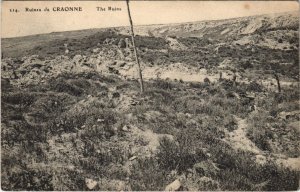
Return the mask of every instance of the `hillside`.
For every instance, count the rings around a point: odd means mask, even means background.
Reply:
[[[300,137],[299,80],[299,18],[296,12],[222,20],[163,25],[136,26],[136,43],[141,62],[146,92],[140,93],[132,47],[128,33],[128,28],[93,29],[69,32],[61,32],[6,39],[2,39],[1,80],[1,185],[3,190],[112,190],[119,191],[132,190],[136,191],[151,190],[189,190],[193,191],[216,190],[259,190],[270,191],[299,189],[300,169],[300,160],[299,142]]]
[[[186,23],[161,25],[135,26],[135,35],[162,37],[168,36],[187,37],[202,37],[216,39],[224,39],[228,38],[231,39],[240,37],[240,36],[244,38],[250,35],[261,34],[263,32],[270,32],[275,31],[278,33],[278,37],[287,30],[293,32],[298,31],[299,25],[299,14],[295,11],[290,13],[286,13],[270,15],[265,15],[230,19],[224,20],[206,21]],[[105,31],[108,29],[88,29],[86,30],[59,32],[55,32],[48,34],[35,35],[23,37],[2,39],[2,44],[4,52],[4,56],[6,57],[5,52],[11,52],[23,47],[27,48],[26,44],[31,43],[31,48],[39,44],[50,42],[54,40],[62,40],[66,38],[75,39],[87,37],[96,33]],[[120,34],[129,35],[129,27],[118,27],[116,28],[110,28]]]
[[[299,22],[299,13],[295,12],[267,15],[254,16],[221,20],[212,20],[196,22],[184,23],[165,25],[139,26],[135,27],[136,34],[144,36],[156,36],[160,37],[167,36],[192,37],[205,37],[217,39],[222,38],[230,37],[234,36],[247,35],[255,33],[278,30],[298,30]],[[124,34],[128,33],[128,29],[124,28],[117,28],[118,31]]]

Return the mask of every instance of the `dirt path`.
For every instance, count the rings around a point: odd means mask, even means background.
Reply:
[[[246,119],[238,118],[240,117],[235,117],[237,121],[238,125],[238,128],[232,132],[228,133],[229,136],[227,140],[228,140],[230,144],[234,149],[238,149],[251,152],[255,154],[255,161],[260,164],[265,164],[269,158],[269,160],[271,160],[275,161],[278,165],[281,165],[289,168],[293,170],[300,170],[300,157],[294,158],[288,158],[284,156],[280,155],[280,157],[276,154],[268,153],[261,151],[251,140],[247,138],[246,134],[248,123],[247,125]]]
[[[219,72],[214,73],[210,73],[205,69],[201,69],[194,67],[192,67],[182,63],[175,63],[165,66],[154,66],[150,67],[144,65],[142,69],[143,77],[145,80],[161,78],[160,79],[180,80],[180,79],[186,82],[203,82],[205,78],[210,78],[208,79],[212,82],[217,82],[219,79]],[[122,76],[129,78],[138,78],[137,75],[137,71],[136,67],[132,66],[128,69],[120,69],[119,71]],[[224,79],[232,79],[233,74],[229,74],[232,72],[226,70],[222,70]]]
[[[296,157],[298,158],[293,158],[281,159],[277,159],[277,161],[276,162],[281,165],[291,168],[293,170],[300,171],[300,157]]]
[[[238,125],[238,128],[232,132],[229,133],[229,137],[228,139],[232,145],[235,149],[240,149],[245,151],[249,151],[254,153],[258,155],[259,154],[261,154],[261,150],[258,148],[256,146],[251,140],[246,137],[246,132],[247,124],[246,119],[242,119],[238,117],[235,117],[237,121]]]

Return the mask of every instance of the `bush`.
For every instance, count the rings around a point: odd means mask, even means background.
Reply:
[[[247,137],[250,139],[262,150],[268,151],[273,153],[277,153],[284,154],[290,157],[294,157],[295,154],[299,154],[299,151],[296,146],[297,144],[297,136],[295,129],[290,129],[290,128],[285,121],[281,121],[280,119],[268,118],[269,113],[265,112],[266,113],[261,113],[253,115],[248,119],[249,126],[248,128]],[[284,132],[288,132],[288,134],[284,134]]]
[[[237,122],[235,118],[231,115],[229,116],[227,116],[224,120],[224,124],[226,129],[231,132],[237,129],[238,125],[237,127]]]
[[[222,190],[246,190],[250,191],[257,190],[273,191],[290,190],[297,190],[298,184],[299,174],[295,171],[291,171],[290,169],[282,167],[273,162],[269,161],[268,160],[266,164],[262,165],[256,163],[251,159],[252,154],[246,152],[240,151],[235,151],[227,147],[223,148],[217,147],[214,150],[213,155],[217,158],[216,162],[220,164],[219,168],[223,169],[219,171],[216,179],[220,180],[220,185]]]
[[[170,89],[174,88],[174,86],[171,82],[159,79],[157,80],[155,80],[152,84],[152,86],[156,88],[157,89],[168,90],[172,90]]]
[[[18,92],[11,92],[2,95],[2,101],[7,103],[15,105],[19,105],[23,107],[26,107],[30,105],[35,101],[36,97],[34,93],[30,93],[19,91],[21,92],[16,91]]]
[[[255,81],[251,81],[253,82],[250,82],[249,86],[248,84],[246,90],[252,92],[262,92],[264,88],[263,86],[259,84]]]
[[[166,47],[167,43],[164,39],[159,37],[160,38],[154,37],[150,37],[142,36],[144,37],[138,36],[136,38],[136,46],[140,48],[145,47],[151,49],[164,49]]]
[[[168,172],[160,167],[158,163],[160,162],[155,159],[156,158],[151,158],[147,159],[139,159],[133,166],[133,170],[129,180],[131,187],[133,191],[159,191],[163,190],[166,185],[168,181],[167,176]]]
[[[189,83],[189,85],[192,89],[193,88],[203,89],[207,87],[207,84],[199,82],[191,82],[193,83]]]
[[[52,182],[52,175],[49,174],[41,171],[27,170],[23,170],[22,172],[14,173],[8,178],[9,182],[9,186],[5,185],[2,185],[3,189],[6,190],[12,190],[16,191],[20,190],[37,191],[41,190],[46,191],[52,191],[54,190]]]
[[[252,63],[248,60],[246,61],[241,63],[241,67],[246,70],[247,69],[252,69],[254,67]]]
[[[64,92],[74,96],[81,96],[84,92],[84,90],[83,89],[76,86],[68,83],[62,79],[58,79],[57,81],[52,84],[51,85],[53,90],[54,90],[58,92]]]
[[[156,156],[158,160],[159,164],[162,169],[170,171],[174,170],[178,170],[180,174],[181,173],[187,171],[188,168],[192,168],[195,163],[203,160],[206,159],[206,155],[203,152],[199,146],[199,142],[192,145],[190,145],[189,139],[196,141],[196,136],[192,136],[191,134],[192,133],[187,130],[186,130],[182,133],[177,135],[176,138],[176,142],[171,140],[167,138],[164,138],[160,140],[160,145],[158,149],[159,151],[157,155]]]

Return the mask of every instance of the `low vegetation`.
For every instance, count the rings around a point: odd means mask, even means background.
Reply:
[[[144,74],[148,69],[153,75],[145,80],[145,92],[140,94],[138,81],[128,74],[134,74],[134,64],[131,51],[124,42],[129,37],[122,28],[59,33],[11,39],[4,39],[1,80],[1,186],[3,190],[55,190],[59,191],[78,190],[103,190],[123,191],[164,190],[167,185],[175,181],[180,183],[180,190],[189,190],[194,191],[213,190],[282,191],[299,189],[299,167],[293,165],[300,155],[298,144],[299,138],[299,49],[297,18],[286,16],[277,19],[293,18],[278,23],[269,18],[265,20],[274,24],[253,31],[241,33],[254,18],[221,21],[212,21],[208,27],[189,30],[194,24],[175,25],[166,30],[165,25],[148,32],[149,36],[136,36],[136,42]],[[175,80],[154,74],[162,71],[166,74],[174,72]],[[186,81],[183,77],[197,75],[194,81]],[[277,90],[275,75],[281,84],[281,90]],[[178,70],[185,74],[176,76]]]
[[[225,190],[292,190],[298,187],[299,173],[280,166],[271,160],[262,165],[255,163],[251,153],[240,151],[236,151],[224,141],[227,132],[231,132],[237,129],[237,123],[233,116],[237,115],[248,116],[251,112],[243,100],[228,96],[226,84],[209,85],[200,83],[196,86],[188,83],[158,80],[146,82],[147,91],[142,95],[138,95],[138,83],[134,81],[125,82],[115,76],[107,77],[94,73],[73,75],[64,74],[41,85],[18,88],[13,86],[8,90],[2,92],[2,188],[6,190],[86,190],[84,179],[88,178],[111,181],[116,180],[124,181],[133,190],[163,190],[166,185],[179,175],[190,175],[185,179],[186,190],[193,186],[200,190],[204,189]],[[254,141],[258,147],[265,151],[292,154],[300,154],[296,149],[288,151],[271,145],[272,135],[267,129],[266,117],[260,114],[251,116],[249,121],[254,123],[248,134],[250,139]],[[138,152],[131,151],[141,146],[146,146],[149,142],[143,137],[135,138],[135,147],[131,147],[132,137],[131,133],[123,130],[124,125],[131,127],[137,127],[144,130],[149,129],[158,134],[171,135],[173,139],[162,137],[156,153],[150,157],[139,156]],[[108,90],[112,87],[118,87],[117,91],[121,96],[131,91],[132,96],[137,94],[138,105],[131,105],[124,111],[118,110],[120,98],[111,96]],[[290,146],[296,146],[297,142],[296,138],[291,137],[286,144]],[[262,103],[258,106],[268,110],[268,103]],[[242,91],[244,86],[236,86],[233,91]],[[287,142],[282,137],[278,137],[274,142]],[[106,188],[99,186],[99,190],[114,189],[105,184]],[[208,177],[210,182],[198,180],[203,177]],[[134,154],[139,158],[133,161],[129,160]],[[275,99],[270,92],[268,100]],[[280,123],[273,120],[273,124]],[[282,128],[282,123],[277,126]]]

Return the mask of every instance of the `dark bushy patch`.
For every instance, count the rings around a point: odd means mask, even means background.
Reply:
[[[227,147],[223,148],[218,146],[211,148],[215,151],[212,154],[216,157],[216,161],[220,166],[221,169],[218,173],[217,179],[221,182],[221,188],[224,190],[259,190],[274,191],[289,190],[293,190],[297,189],[298,185],[299,174],[295,171],[277,165],[273,162],[269,161],[264,165],[256,164],[252,159],[252,155],[246,152],[240,151],[235,151]]]
[[[170,90],[175,87],[173,83],[172,85],[172,82],[164,80],[158,79],[159,80],[155,80],[152,84],[153,87],[157,89],[168,90]]]
[[[163,104],[165,105],[170,104],[174,98],[174,97],[168,90],[160,89],[154,89],[150,90],[146,90],[144,94],[145,96],[149,96],[150,98],[149,97],[150,101],[152,99],[156,101],[157,102],[153,104],[158,105]]]
[[[153,158],[148,158],[150,159],[143,159],[136,161],[138,162],[133,165],[133,171],[129,181],[131,186],[132,190],[137,191],[149,191],[164,190],[164,188],[167,183],[168,182],[167,177],[168,172],[160,167],[157,160]]]
[[[249,86],[248,84],[246,90],[252,92],[262,92],[264,88],[263,86],[258,83],[254,81],[250,82]]]
[[[202,147],[203,147],[202,143],[205,136],[196,133],[198,132],[194,129],[187,127],[176,134],[175,140],[171,140],[167,138],[162,138],[160,141],[159,151],[156,156],[158,159],[159,164],[162,169],[170,171],[175,170],[179,171],[179,173],[187,172],[187,169],[192,168],[195,163],[200,162],[207,159],[207,157]],[[193,140],[193,143],[189,142]]]
[[[166,43],[165,39],[158,37],[154,37],[140,36],[136,36],[136,46],[140,48],[141,48],[145,47],[151,49],[162,49],[166,48],[167,43]]]
[[[52,182],[53,176],[48,173],[39,171],[29,170],[24,170],[24,171],[17,173],[12,174],[8,179],[9,181],[9,186],[6,185],[2,185],[2,189],[7,190],[14,190],[19,191],[19,190],[23,191],[24,190],[33,191],[37,191],[41,190],[46,191],[50,191],[54,190]]]
[[[2,101],[7,103],[15,105],[28,106],[32,104],[35,100],[36,96],[34,93],[29,93],[21,91],[19,92],[10,92],[6,94],[7,93],[2,94]]]
[[[52,89],[56,91],[57,92],[64,92],[74,96],[81,96],[84,92],[84,90],[83,89],[71,84],[67,82],[62,79],[58,79],[57,81],[52,84],[51,85]]]

